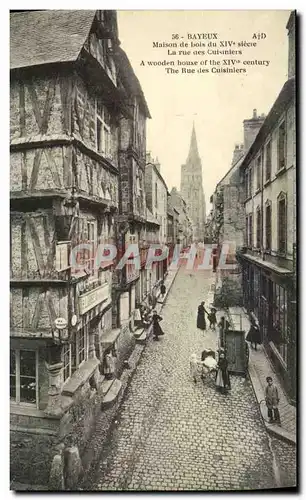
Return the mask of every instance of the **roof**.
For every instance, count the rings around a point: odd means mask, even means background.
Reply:
[[[272,107],[259,131],[255,139],[244,158],[240,166],[242,170],[246,168],[253,157],[255,156],[262,146],[263,143],[273,127],[278,121],[281,115],[285,110],[290,102],[294,99],[295,93],[295,78],[293,77],[286,81],[281,90],[281,91]]]
[[[289,30],[293,27],[295,27],[296,14],[296,10],[292,10],[294,11],[291,11],[286,27],[287,30]]]
[[[119,46],[114,55],[119,67],[119,73],[121,77],[123,85],[126,85],[135,97],[138,97],[143,107],[145,113],[148,118],[152,118],[151,117],[147,103],[139,81],[135,74],[127,55]]]
[[[242,163],[245,156],[245,154],[244,154],[239,158],[237,160],[230,168],[218,183],[217,182],[216,189],[222,184],[222,183],[227,176],[228,176],[231,172],[233,176],[233,174],[236,169],[240,168],[240,166]]]
[[[89,34],[96,12],[95,10],[45,10],[43,11],[36,11],[14,12],[10,14],[10,68],[14,69],[53,63],[75,61],[78,57],[81,50]]]

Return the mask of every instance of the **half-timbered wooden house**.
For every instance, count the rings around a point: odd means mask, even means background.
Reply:
[[[143,267],[145,263],[148,249],[148,242],[146,236],[146,206],[145,183],[146,145],[146,120],[151,117],[142,89],[125,52],[119,47],[116,52],[115,57],[118,69],[118,79],[125,97],[125,102],[129,103],[132,114],[121,119],[119,137],[119,155],[118,159],[120,172],[119,181],[118,247],[118,259],[128,250],[129,245],[134,244],[138,245],[140,256],[140,263]],[[129,341],[132,346],[133,338],[133,325],[134,311],[144,298],[144,292],[141,286],[140,269],[131,259],[122,269],[117,271],[117,285],[113,289],[113,314],[114,324],[126,338],[125,343]]]
[[[103,375],[103,337],[112,327],[112,299],[111,294],[113,267],[111,262],[102,259],[95,266],[95,251],[99,243],[113,243],[115,236],[114,222],[119,199],[118,184],[118,133],[120,119],[133,118],[118,82],[118,62],[113,58],[119,45],[115,11],[65,11],[48,10],[11,12],[10,170],[11,226],[11,357],[10,380],[11,412],[11,478],[22,482],[43,483],[48,481],[51,464],[55,454],[68,447],[77,446],[82,457],[96,415],[104,396]],[[81,243],[87,245],[86,249],[78,252],[76,262],[71,259],[74,249]]]

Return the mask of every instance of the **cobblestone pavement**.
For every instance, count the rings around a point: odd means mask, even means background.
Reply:
[[[108,443],[104,447],[96,476],[91,490],[226,490],[270,488],[281,485],[275,482],[272,456],[267,437],[249,379],[231,376],[232,391],[226,396],[216,392],[213,381],[193,383],[189,373],[189,357],[194,352],[199,353],[206,347],[215,348],[215,332],[208,330],[204,334],[196,328],[196,313],[199,302],[205,298],[213,281],[211,272],[194,273],[180,268],[162,313],[165,336],[158,342],[151,341],[146,348],[128,389],[120,409]]]

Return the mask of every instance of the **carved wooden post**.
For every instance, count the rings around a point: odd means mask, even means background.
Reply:
[[[49,394],[47,409],[46,407],[46,412],[52,412],[58,398],[56,397],[60,394],[62,382],[62,373],[63,363],[61,357],[62,346],[58,345],[53,345],[48,347],[48,360],[46,361],[46,365],[49,375],[49,385],[48,396]]]

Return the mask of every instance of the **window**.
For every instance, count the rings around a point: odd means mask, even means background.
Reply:
[[[245,192],[246,200],[249,196],[249,174],[248,170],[246,170],[245,175]]]
[[[276,348],[280,354],[284,362],[287,364],[287,326],[287,293],[286,289],[279,285],[273,282],[273,342]]]
[[[271,202],[267,202],[266,205],[265,212],[265,228],[266,244],[266,248],[267,250],[271,250],[271,240],[272,232],[271,234],[272,224],[272,211]]]
[[[282,192],[278,197],[278,251],[282,253],[286,253],[287,233],[287,212],[286,195]]]
[[[63,377],[65,382],[72,375],[82,363],[88,359],[89,333],[89,324],[84,326],[84,327],[77,331],[71,343],[64,346],[62,354],[63,362]]]
[[[67,242],[58,242],[56,245],[56,270],[59,272],[65,270],[69,267],[69,243]]]
[[[253,216],[251,213],[249,216],[249,233],[248,242],[248,246],[251,247],[253,246]]]
[[[96,221],[85,221],[85,226],[82,220],[83,226],[83,233],[82,237],[85,239],[81,243],[83,242],[90,245],[90,250],[85,248],[82,252],[82,262],[86,270],[93,276],[96,270],[95,267],[95,259],[97,247],[97,225]]]
[[[270,180],[271,176],[271,142],[270,140],[266,146],[265,155],[265,179],[266,181]]]
[[[137,102],[135,100],[134,111],[134,143],[136,148],[138,148],[140,145],[140,139],[138,130],[139,124],[139,110]]]
[[[253,182],[252,176],[253,178],[252,168],[250,168],[249,171],[249,176],[248,181],[249,179],[248,197],[251,197],[252,195],[252,188],[253,184],[252,180]]]
[[[249,228],[248,224],[249,224],[248,216],[246,216],[245,221],[245,240],[246,246],[249,246],[249,238],[248,234]]]
[[[261,162],[262,158],[260,155],[257,159],[256,164],[257,183],[257,190],[260,190],[261,186]]]
[[[259,207],[258,207],[256,211],[256,246],[257,248],[261,248],[261,211]]]
[[[285,167],[286,161],[286,134],[285,121],[283,121],[279,127],[278,134],[278,170],[280,170]]]
[[[16,404],[28,404],[37,406],[38,402],[38,352],[31,350],[21,350],[17,349],[10,351],[10,397]]]
[[[110,115],[107,109],[101,102],[97,101],[96,108],[96,132],[97,148],[98,152],[106,156],[107,157],[111,158],[111,140],[110,119]]]
[[[155,207],[158,207],[158,192],[157,183],[155,183]]]

